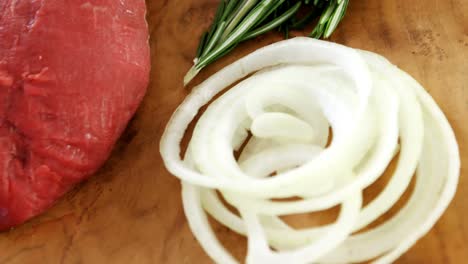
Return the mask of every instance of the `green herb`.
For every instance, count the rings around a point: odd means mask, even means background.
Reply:
[[[315,38],[328,38],[336,28],[339,23],[343,18],[350,0],[221,0],[213,22],[208,31],[204,33],[201,37],[193,67],[188,72],[184,78],[184,86],[188,83],[205,67],[233,50],[239,43],[256,37],[270,31],[276,29],[283,32],[285,38],[288,38],[290,30],[298,29],[302,29],[320,16],[315,27],[309,36]],[[307,11],[302,17],[298,17],[298,11],[302,8]]]

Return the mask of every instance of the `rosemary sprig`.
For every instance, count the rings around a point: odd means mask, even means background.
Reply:
[[[289,31],[295,29],[301,29],[313,22],[315,18],[320,17],[315,27],[309,36],[315,38],[327,38],[331,35],[345,15],[349,0],[221,0],[213,22],[208,31],[203,34],[200,40],[193,66],[188,72],[184,78],[184,86],[188,83],[206,66],[225,55],[235,48],[239,43],[256,37],[265,33],[276,29],[283,32],[285,38],[289,38]],[[299,8],[307,9],[306,15],[301,18],[298,17]]]

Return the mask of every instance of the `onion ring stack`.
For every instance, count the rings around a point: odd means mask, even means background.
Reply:
[[[238,263],[217,239],[208,222],[206,212],[231,230],[248,237],[247,263],[347,263],[371,260],[375,263],[390,263],[399,257],[432,227],[449,204],[456,190],[460,165],[457,142],[447,119],[428,93],[412,78],[379,55],[328,42],[307,38],[294,38],[262,48],[226,67],[195,88],[175,112],[168,124],[161,140],[160,150],[167,169],[182,180],[184,209],[192,232],[210,257],[218,263]],[[321,211],[340,205],[340,213],[334,224],[304,229],[294,229],[278,217],[285,215]],[[365,207],[362,203],[362,192],[382,175],[389,163],[398,153],[397,166],[385,189]],[[416,175],[415,187],[409,200],[394,217],[377,227],[354,234],[390,209],[409,186],[412,176]],[[197,123],[184,158],[180,157],[180,143],[188,126],[202,106],[207,104],[216,94],[252,73],[210,104]],[[222,194],[225,200],[239,211],[240,216],[229,211],[217,195],[216,189]],[[289,197],[302,197],[295,201],[277,201]],[[330,127],[333,132],[333,138],[328,146]],[[236,159],[233,153],[241,149],[240,157]]]

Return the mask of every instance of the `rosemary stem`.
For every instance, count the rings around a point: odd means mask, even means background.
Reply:
[[[213,22],[208,31],[201,37],[193,65],[184,78],[184,85],[191,81],[203,68],[229,53],[240,43],[266,33],[273,30],[282,31],[285,38],[288,38],[290,30],[299,29],[303,28],[308,24],[313,22],[315,18],[320,16],[317,23],[309,36],[316,38],[328,38],[336,28],[343,18],[346,12],[350,0],[230,0],[220,0]],[[303,17],[299,19],[297,13],[301,7],[307,11]]]
[[[195,64],[190,69],[186,74],[183,81],[184,83],[184,87],[198,74],[201,69],[197,69]]]

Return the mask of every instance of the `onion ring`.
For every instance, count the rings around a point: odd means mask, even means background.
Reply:
[[[161,139],[160,149],[165,165],[170,172],[182,180],[183,205],[191,230],[208,255],[218,263],[238,263],[219,242],[207,220],[207,213],[222,224],[248,238],[247,263],[344,263],[364,261],[373,259],[373,263],[391,263],[407,250],[432,227],[447,207],[455,194],[460,168],[458,146],[453,132],[445,116],[431,97],[417,81],[379,55],[320,40],[298,37],[264,47],[229,65],[196,87],[174,113]],[[281,220],[279,216],[325,210],[338,205],[342,206],[336,222],[324,226],[296,230]],[[362,191],[378,179],[398,152],[398,165],[384,190],[366,206],[362,206]],[[367,226],[390,209],[408,187],[415,173],[416,184],[410,199],[398,213],[386,222],[374,228],[357,234],[352,234]],[[237,84],[210,104],[197,123],[184,158],[180,158],[180,143],[188,126],[202,106],[206,104],[217,94],[249,74],[253,74]],[[238,209],[240,216],[229,211],[214,191],[219,191],[228,203]],[[296,196],[301,197],[298,201],[275,201],[271,200]],[[233,155],[247,141],[238,160]],[[333,139],[327,147],[330,126],[333,132]]]

